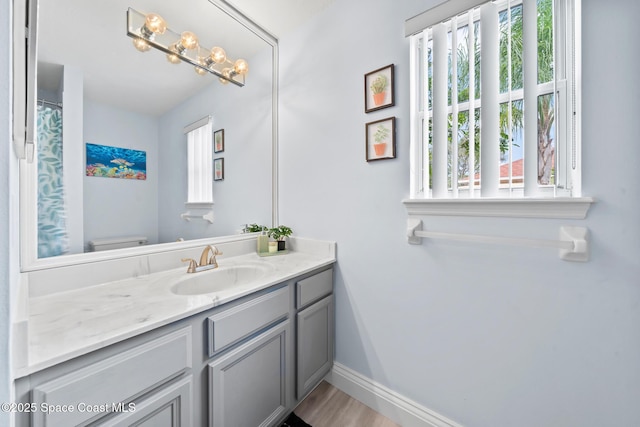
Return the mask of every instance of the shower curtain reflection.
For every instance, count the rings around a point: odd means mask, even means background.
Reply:
[[[64,254],[69,251],[69,239],[67,234],[65,200],[63,181],[62,112],[58,109],[54,109],[38,105],[37,124],[38,200],[38,257],[42,258]]]

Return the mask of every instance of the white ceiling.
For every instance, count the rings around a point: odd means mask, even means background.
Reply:
[[[39,0],[39,33],[38,37],[39,85],[53,91],[59,84],[62,64],[82,70],[85,97],[99,102],[150,114],[162,114],[208,85],[219,84],[214,75],[198,76],[188,64],[173,65],[167,62],[163,53],[154,49],[142,54],[133,48],[131,39],[126,34],[126,10],[130,7],[144,13],[155,12],[164,17],[172,29],[180,32],[188,29],[198,34],[202,45],[208,47],[218,45],[225,48],[229,57],[250,59],[254,53],[269,46],[206,0],[182,0],[178,1],[158,0]],[[333,0],[231,0],[231,4],[276,37],[283,36],[325,9]],[[250,72],[247,81],[251,79]]]
[[[303,24],[317,14],[321,12],[336,0],[230,0],[228,1],[250,18],[273,34],[277,37],[281,37]]]

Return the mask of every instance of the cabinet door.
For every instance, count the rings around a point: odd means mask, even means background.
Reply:
[[[288,380],[291,376],[288,358],[291,335],[290,321],[284,321],[209,364],[209,425],[215,427],[259,427],[273,426],[284,417],[287,410]]]
[[[334,315],[333,296],[331,295],[301,311],[297,315],[297,377],[296,398],[300,400],[310,391],[314,388],[329,371],[333,363],[334,333]]]
[[[192,399],[192,375],[166,386],[134,404],[125,405],[121,408],[123,412],[112,418],[96,425],[103,427],[191,427]]]

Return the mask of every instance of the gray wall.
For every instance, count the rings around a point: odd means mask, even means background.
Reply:
[[[146,151],[147,159],[147,180],[134,180],[84,176],[84,235],[85,243],[97,238],[129,236],[146,236],[150,243],[158,243],[158,178],[162,171],[158,169],[158,158],[159,118],[97,103],[84,99],[84,142],[95,144]]]
[[[280,39],[281,71],[280,137],[281,161],[281,222],[291,226],[299,236],[337,240],[339,249],[336,294],[337,361],[444,415],[468,426],[587,426],[640,424],[640,335],[637,330],[640,323],[640,229],[636,166],[640,153],[634,126],[640,113],[640,86],[636,78],[640,63],[634,43],[636,18],[640,13],[640,4],[634,0],[615,2],[584,0],[584,64],[583,185],[585,194],[598,198],[585,221],[435,217],[424,219],[426,229],[553,239],[560,225],[578,224],[589,228],[593,245],[591,261],[585,264],[562,262],[553,250],[518,248],[445,242],[426,242],[419,246],[408,246],[405,236],[407,215],[401,201],[409,196],[409,41],[403,37],[403,21],[434,5],[436,1],[415,0],[395,1],[336,0],[328,9],[303,28]],[[363,74],[391,63],[396,65],[396,107],[364,114]],[[365,163],[364,123],[392,116],[397,117],[397,159]]]

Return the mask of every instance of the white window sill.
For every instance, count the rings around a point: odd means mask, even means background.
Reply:
[[[188,209],[212,209],[214,204],[213,202],[185,202],[185,207]]]
[[[595,200],[589,197],[567,198],[503,198],[481,199],[408,199],[403,201],[409,215],[460,216],[505,217],[536,218],[581,219],[585,218],[591,205]]]

